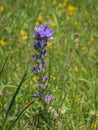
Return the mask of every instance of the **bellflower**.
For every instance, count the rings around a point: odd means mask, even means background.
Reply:
[[[44,75],[43,80],[43,82],[46,82],[48,80],[48,76],[46,75]]]
[[[39,75],[38,76],[38,80],[39,78],[38,83],[39,81],[38,87],[35,94],[34,93],[34,97],[39,97],[40,100],[43,100],[43,103],[48,103],[52,102],[53,98],[54,97],[50,94],[48,97],[47,92],[48,91],[45,91],[46,90],[48,86],[48,82],[47,82],[49,78],[48,79],[48,75],[45,73],[46,67],[46,62],[44,58],[47,54],[47,52],[45,48],[47,45],[47,41],[52,39],[52,36],[53,32],[48,26],[42,25],[37,26],[39,27],[35,27],[34,39],[35,37],[36,41],[34,43],[34,49],[35,49],[37,53],[33,55],[33,57],[35,65],[33,68],[34,75],[35,74]],[[44,88],[44,92],[43,89],[43,87]]]
[[[49,102],[48,103],[52,102],[53,98],[53,96],[51,95],[47,96],[46,94],[45,98],[45,102]]]
[[[41,26],[35,27],[36,32],[34,34],[34,38],[38,40],[43,40],[47,41],[51,39],[52,37],[53,32],[49,27],[44,25],[39,25]]]

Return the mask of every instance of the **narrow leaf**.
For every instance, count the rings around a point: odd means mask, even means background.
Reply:
[[[7,110],[6,115],[3,122],[1,130],[4,130],[5,124],[8,117],[10,111],[15,101],[15,99],[23,83],[26,76],[27,70],[26,68],[26,70],[17,88],[11,100]]]

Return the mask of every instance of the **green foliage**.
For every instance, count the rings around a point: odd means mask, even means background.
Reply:
[[[5,130],[46,130],[97,130],[98,126],[98,47],[97,43],[98,39],[98,2],[91,0],[87,1],[83,0],[80,3],[80,0],[68,0],[67,4],[65,0],[57,1],[57,3],[53,4],[53,0],[14,0],[2,0],[0,3],[0,130],[3,125]],[[54,97],[53,103],[48,107],[46,111],[42,112],[41,108],[42,104],[37,101],[33,98],[36,88],[37,83],[31,79],[35,76],[32,72],[33,63],[32,56],[34,54],[33,43],[34,41],[32,36],[34,32],[34,27],[39,24],[44,24],[48,26],[53,29],[54,33],[54,39],[48,47],[47,45],[48,54],[46,59],[47,63],[47,72],[49,76],[49,89]],[[28,69],[26,73],[26,78],[23,74],[28,64],[29,64]],[[30,107],[26,107],[33,101],[34,101]],[[67,9],[71,5],[71,9]]]

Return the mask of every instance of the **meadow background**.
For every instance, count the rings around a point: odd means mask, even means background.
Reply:
[[[32,120],[32,115],[36,114],[39,109],[40,103],[36,103],[26,110],[20,120],[18,120],[14,127],[11,129],[16,130],[98,130],[98,41],[98,0],[81,0],[83,1],[77,0],[0,0],[0,130],[3,123],[5,115],[9,104],[17,87],[22,79],[22,78],[27,68],[26,76],[22,83],[21,87],[16,97],[12,107],[8,115],[4,130],[8,130],[11,123],[15,120],[17,116],[27,104],[33,100],[33,96],[35,92],[37,83],[36,76],[32,72],[33,64],[32,55],[34,54],[34,50],[33,45],[34,41],[33,36],[35,27],[41,24],[49,26],[54,32],[52,41],[48,42],[47,47],[48,54],[46,58],[47,64],[47,72],[49,76],[49,88],[51,92],[54,97],[53,101],[49,109],[52,114],[52,125],[47,128],[47,122],[39,122],[38,118],[33,118]],[[31,118],[30,124],[25,126],[26,122]]]

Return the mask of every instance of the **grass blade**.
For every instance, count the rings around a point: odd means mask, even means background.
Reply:
[[[7,110],[6,115],[3,122],[1,130],[4,130],[5,124],[8,117],[10,111],[12,107],[14,102],[15,102],[15,99],[22,85],[27,73],[27,68],[26,70],[17,88],[11,100]]]
[[[19,118],[20,119],[21,118],[26,109],[30,107],[35,101],[34,99],[34,101],[30,102],[20,113],[11,125],[8,130],[11,130],[15,125]]]
[[[6,64],[8,60],[8,57],[7,57],[0,71],[0,77],[2,73]]]

